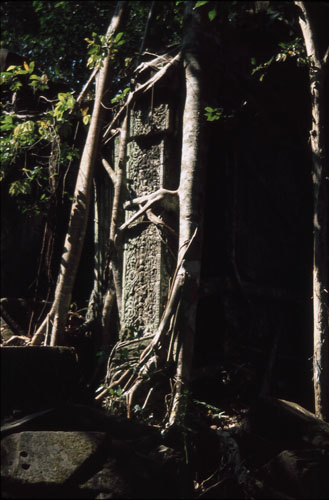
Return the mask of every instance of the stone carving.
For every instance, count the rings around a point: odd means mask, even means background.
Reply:
[[[161,103],[156,107],[151,110],[146,106],[140,109],[134,110],[131,114],[130,128],[131,132],[131,136],[155,134],[158,132],[168,131],[170,126],[170,119],[169,108],[168,104]]]
[[[124,244],[122,325],[131,332],[131,337],[139,337],[156,332],[167,297],[170,268],[166,254],[167,250],[164,238],[163,230],[149,221],[146,216],[141,216],[126,230]],[[168,140],[167,136],[170,131],[170,112],[168,104],[161,103],[150,110],[148,105],[137,103],[134,109],[130,111],[130,127],[127,150],[126,180],[129,193],[132,198],[152,193],[161,187],[166,187],[166,176],[168,169]],[[135,212],[127,211],[126,220]]]

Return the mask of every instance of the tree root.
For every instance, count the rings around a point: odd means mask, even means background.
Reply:
[[[119,227],[119,231],[123,231],[125,229],[137,219],[151,208],[155,204],[159,202],[165,209],[173,211],[177,211],[178,207],[178,190],[169,190],[161,188],[153,193],[136,198],[124,204],[124,209],[128,210],[137,205],[144,204],[131,218]]]
[[[168,365],[174,360],[175,354],[173,346],[176,341],[176,321],[180,306],[181,300],[181,296],[185,280],[184,258],[194,239],[197,233],[197,228],[190,241],[186,242],[184,251],[182,252],[173,277],[172,285],[169,291],[167,304],[165,308],[157,331],[155,335],[154,334],[129,341],[117,343],[114,347],[109,358],[108,367],[108,373],[109,385],[94,399],[99,400],[108,395],[108,390],[118,385],[124,380],[128,379],[123,388],[123,394],[126,398],[127,417],[131,419],[131,409],[137,392],[146,382],[149,383],[154,373]],[[150,342],[140,355],[137,363],[125,370],[118,380],[115,374],[123,370],[122,365],[117,367],[116,371],[112,374],[112,366],[114,357],[117,351],[134,343],[145,341],[149,337]],[[149,390],[143,404],[143,409],[147,406],[151,394]],[[174,385],[177,393],[176,382]]]

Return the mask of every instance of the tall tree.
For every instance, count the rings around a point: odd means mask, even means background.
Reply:
[[[310,132],[310,140],[313,162],[313,261],[313,322],[314,336],[313,359],[313,372],[315,411],[317,416],[325,420],[329,420],[329,348],[328,265],[329,261],[328,236],[328,147],[328,133],[326,117],[328,103],[327,92],[325,86],[328,70],[329,46],[322,58],[321,56],[310,12],[311,6],[308,2],[295,1],[296,5],[299,9],[299,21],[305,44],[306,52],[309,59],[309,75],[312,110],[312,128]]]
[[[100,131],[102,122],[101,117],[103,109],[102,104],[103,95],[107,88],[111,58],[110,45],[108,52],[96,76],[96,90],[95,101],[88,133],[81,160],[72,205],[70,219],[65,242],[53,303],[50,311],[31,341],[32,345],[39,343],[45,332],[48,321],[52,322],[50,345],[56,345],[61,344],[68,311],[71,301],[72,292],[80,259],[87,226],[92,190],[93,173],[99,148]],[[123,21],[123,16],[127,5],[126,1],[119,1],[106,34],[109,42]]]
[[[186,32],[183,43],[183,57],[185,72],[185,83],[186,93],[183,117],[183,136],[180,181],[178,192],[179,200],[179,242],[178,261],[181,265],[177,277],[183,281],[183,291],[182,300],[179,312],[178,331],[178,352],[175,393],[169,422],[174,424],[182,413],[184,401],[183,390],[188,389],[192,364],[195,336],[197,298],[200,276],[201,262],[202,222],[203,212],[202,199],[204,174],[202,126],[201,87],[200,36],[202,32],[200,13],[197,9],[193,9],[193,2],[187,2],[185,14]],[[186,251],[186,246],[191,247]]]

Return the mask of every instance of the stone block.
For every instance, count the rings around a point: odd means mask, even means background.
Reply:
[[[4,495],[11,494],[15,495],[25,487],[27,494],[32,491],[39,495],[40,491],[51,492],[52,498],[66,498],[65,493],[72,497],[75,493],[79,497],[85,497],[88,491],[92,498],[99,492],[110,492],[114,498],[132,497],[128,486],[120,471],[117,458],[111,455],[111,439],[107,433],[101,432],[60,432],[41,431],[31,432],[27,431],[10,435],[3,439],[1,445],[2,471],[2,488]]]

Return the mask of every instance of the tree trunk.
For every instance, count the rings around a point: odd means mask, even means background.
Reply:
[[[66,235],[57,284],[53,304],[48,316],[53,322],[51,336],[51,346],[60,345],[63,341],[63,336],[67,315],[71,300],[72,292],[81,255],[86,232],[92,189],[93,173],[99,147],[102,111],[102,98],[107,87],[111,56],[109,52],[103,63],[96,78],[96,90],[95,101],[87,137],[82,156],[74,194],[68,230]],[[107,36],[112,36],[118,29],[122,21],[127,1],[118,1],[110,26],[107,31]],[[47,317],[33,338],[31,344],[37,344],[43,334],[47,321]]]
[[[314,205],[313,214],[313,314],[314,336],[313,369],[315,410],[316,416],[325,420],[329,420],[329,360],[328,337],[329,333],[328,296],[328,161],[326,147],[326,139],[328,135],[325,118],[326,108],[326,99],[324,83],[325,79],[326,65],[329,53],[328,48],[324,58],[321,61],[309,13],[309,7],[307,2],[296,1],[295,3],[301,10],[299,21],[305,44],[306,52],[310,62],[309,70],[312,105],[312,128],[310,134],[313,162],[313,201]]]
[[[177,351],[178,355],[177,364],[175,393],[170,418],[170,424],[178,423],[184,416],[184,406],[185,402],[184,391],[188,388],[192,363],[194,347],[197,301],[197,297],[200,279],[203,207],[202,199],[204,170],[202,149],[203,145],[203,139],[201,135],[201,123],[202,117],[200,80],[201,70],[198,49],[200,28],[199,12],[193,9],[193,2],[187,2],[185,17],[188,24],[183,46],[184,58],[186,93],[183,121],[183,138],[180,183],[178,191],[179,199],[179,238],[178,263],[184,258],[179,273],[184,282],[177,326],[178,340]],[[186,253],[186,247],[189,243],[190,245]]]

